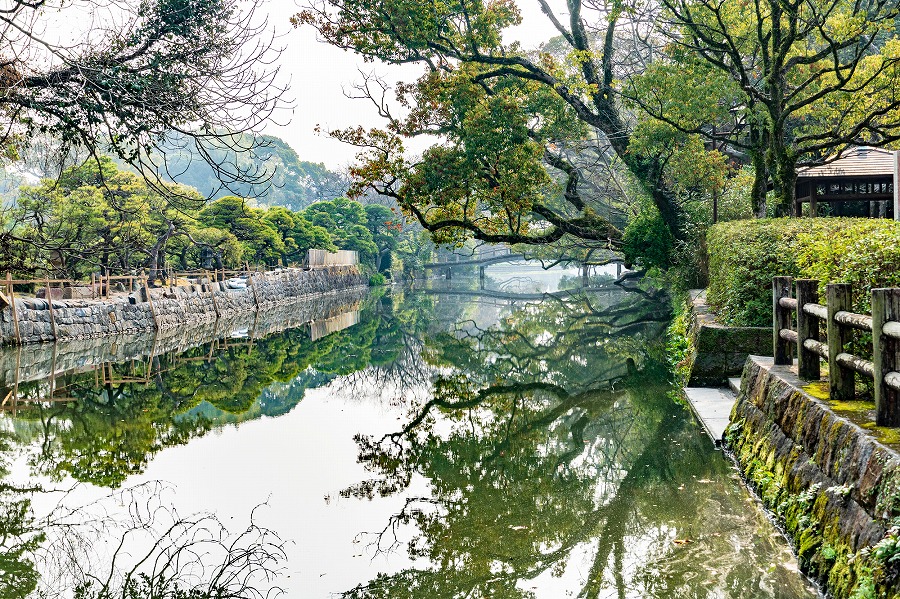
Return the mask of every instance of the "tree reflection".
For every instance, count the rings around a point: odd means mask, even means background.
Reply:
[[[345,498],[403,494],[406,503],[380,530],[371,533],[371,546],[377,553],[398,549],[404,526],[415,534],[403,544],[412,558],[424,558],[431,565],[380,576],[345,593],[345,597],[533,597],[529,581],[546,576],[563,576],[575,561],[583,568],[577,596],[631,595],[700,597],[721,595],[729,578],[728,597],[762,585],[761,572],[729,560],[724,577],[711,571],[708,581],[693,580],[678,569],[663,574],[652,559],[674,560],[682,542],[697,556],[720,543],[715,537],[700,541],[699,513],[715,503],[728,470],[723,461],[710,459],[711,449],[667,393],[670,389],[661,346],[667,311],[658,294],[648,292],[610,297],[585,296],[530,305],[504,316],[496,326],[483,327],[464,321],[451,332],[430,337],[425,354],[434,371],[430,396],[412,408],[403,428],[379,438],[358,436],[359,459],[375,476],[343,491]],[[429,494],[412,497],[409,492],[415,479],[428,480]],[[685,534],[684,522],[698,524],[690,539],[674,539],[674,534]],[[643,546],[640,564],[629,553],[636,542]]]
[[[408,336],[397,332],[405,326],[416,328],[421,311],[393,310],[383,297],[375,296],[366,306],[359,324],[313,341],[307,329],[294,329],[253,341],[219,341],[177,354],[162,355],[145,362],[105,365],[99,378],[96,371],[64,375],[56,384],[76,401],[51,403],[37,403],[19,413],[19,442],[35,442],[39,449],[30,458],[34,471],[60,481],[67,477],[105,487],[118,488],[131,475],[143,472],[154,455],[166,448],[181,445],[223,423],[286,413],[301,401],[307,388],[323,386],[338,377],[350,375],[375,363],[386,369],[404,351]],[[20,386],[20,394],[38,393],[41,382]]]

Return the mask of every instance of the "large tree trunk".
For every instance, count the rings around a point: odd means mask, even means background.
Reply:
[[[686,241],[686,233],[684,229],[683,211],[677,202],[672,191],[665,184],[663,177],[663,166],[657,159],[631,154],[622,149],[620,156],[634,175],[644,186],[650,196],[673,237],[677,241]]]
[[[754,170],[754,179],[751,191],[751,205],[753,216],[757,218],[765,218],[767,214],[768,173],[765,146],[765,132],[757,126],[751,126],[750,130],[751,154],[752,165]]]
[[[773,188],[774,214],[779,217],[790,216],[800,216],[795,209],[796,187],[796,159],[789,150],[780,143],[776,143],[771,146],[768,163],[772,174]]]
[[[157,241],[149,251],[148,269],[149,271],[149,279],[151,286],[155,285],[156,280],[160,278],[160,272],[162,264],[164,264],[164,249],[168,239],[175,233],[175,223],[169,222],[165,233],[159,237]]]

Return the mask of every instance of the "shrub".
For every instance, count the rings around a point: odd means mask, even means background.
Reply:
[[[386,277],[381,273],[376,273],[371,275],[369,281],[370,286],[382,286],[386,284]]]
[[[655,209],[646,209],[629,222],[624,232],[623,243],[623,252],[627,264],[639,264],[644,268],[658,268],[664,270],[670,267],[672,263],[673,238],[663,219]]]
[[[840,218],[767,219],[735,221],[713,225],[707,236],[710,281],[707,298],[725,324],[749,326],[768,326],[772,323],[771,286],[774,275],[819,279],[823,298],[826,283],[848,283],[853,285],[854,309],[858,312],[868,312],[871,288],[900,286],[900,222],[878,219]]]

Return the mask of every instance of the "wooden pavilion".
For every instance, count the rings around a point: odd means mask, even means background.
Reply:
[[[804,203],[809,205],[807,216],[846,216],[900,219],[900,204],[898,200],[898,180],[900,153],[873,147],[856,147],[845,151],[840,157],[828,164],[798,169],[794,211],[795,216],[804,216]]]

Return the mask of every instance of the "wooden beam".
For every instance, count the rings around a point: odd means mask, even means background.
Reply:
[[[821,202],[865,201],[879,201],[890,200],[894,197],[890,194],[872,193],[874,194],[848,194],[844,195],[832,194],[827,194],[816,196],[815,200]],[[810,198],[801,198],[797,201],[810,201]]]
[[[797,349],[798,363],[798,375],[804,380],[817,382],[820,378],[820,357],[814,352],[809,350],[805,345],[807,339],[819,340],[819,319],[807,313],[803,308],[808,304],[818,304],[818,280],[800,279],[795,282],[797,305],[797,321],[798,345]]]

